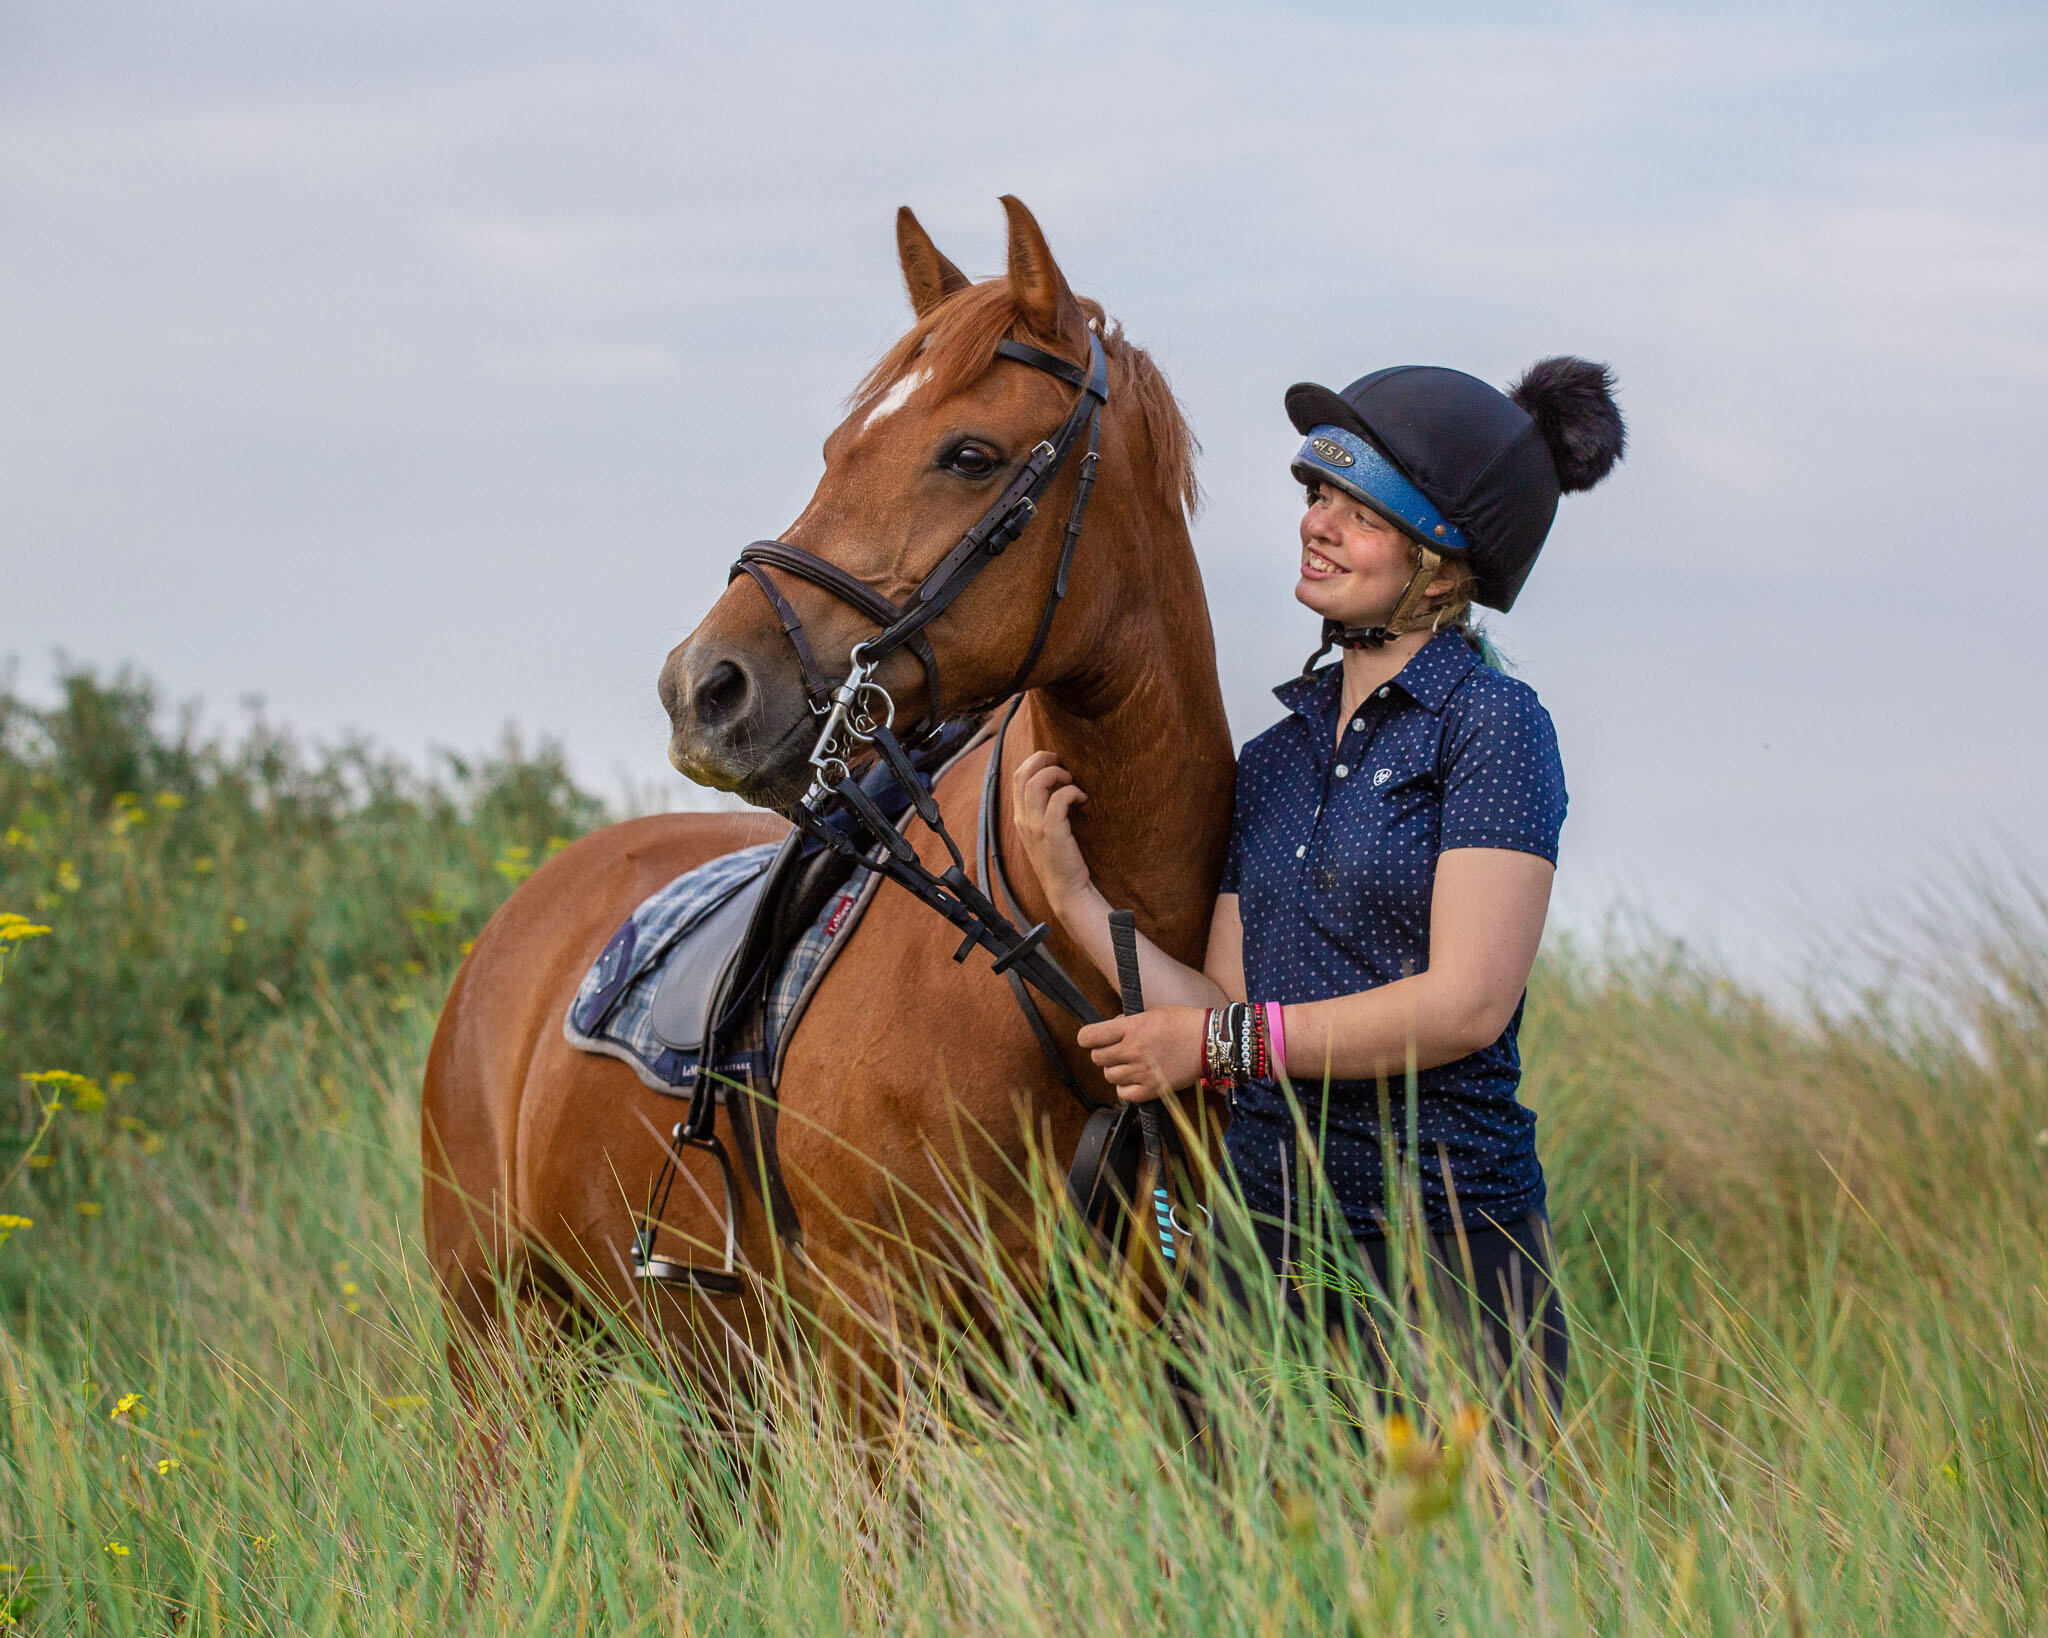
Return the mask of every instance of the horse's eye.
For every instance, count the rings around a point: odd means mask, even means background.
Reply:
[[[955,449],[946,460],[948,470],[967,478],[983,478],[996,471],[1000,463],[993,453],[977,444],[966,443]]]

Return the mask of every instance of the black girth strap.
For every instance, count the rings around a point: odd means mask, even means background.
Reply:
[[[796,650],[813,710],[823,713],[832,692],[794,609],[765,570],[774,567],[815,584],[872,619],[882,630],[858,646],[870,663],[908,646],[923,668],[928,689],[923,731],[936,729],[944,715],[937,661],[923,629],[947,610],[979,573],[1032,524],[1040,503],[1086,429],[1088,440],[1051,589],[1033,641],[1011,682],[994,697],[1000,699],[1021,692],[1041,655],[1068,581],[1099,461],[1100,419],[1107,396],[1107,364],[1099,336],[1090,330],[1088,370],[1028,344],[1008,339],[997,342],[996,355],[1055,376],[1080,389],[1068,416],[1050,437],[1036,444],[1000,496],[927,575],[903,607],[829,561],[787,541],[757,541],[743,549],[728,579],[747,573],[763,591]]]

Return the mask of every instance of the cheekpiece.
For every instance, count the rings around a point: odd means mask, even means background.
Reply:
[[[1366,504],[1433,551],[1450,555],[1466,554],[1470,549],[1467,539],[1399,469],[1366,440],[1344,428],[1327,424],[1313,427],[1292,464],[1293,475],[1305,483],[1329,483]]]

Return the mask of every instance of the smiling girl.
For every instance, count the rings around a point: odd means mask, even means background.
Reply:
[[[1269,1264],[1299,1288],[1300,1154],[1314,1149],[1357,1251],[1385,1287],[1389,1164],[1404,1171],[1419,1199],[1437,1276],[1468,1287],[1497,1370],[1531,1341],[1555,1404],[1568,1353],[1563,1316],[1551,1284],[1546,1187],[1531,1113],[1519,1101],[1518,1024],[1549,901],[1567,795],[1552,722],[1531,688],[1487,663],[1470,615],[1474,602],[1507,611],[1535,563],[1563,492],[1591,488],[1621,456],[1625,434],[1605,366],[1559,357],[1536,364],[1507,395],[1459,371],[1414,365],[1376,371],[1339,393],[1305,383],[1288,391],[1286,411],[1305,439],[1291,470],[1307,486],[1295,598],[1323,618],[1323,647],[1277,695],[1289,714],[1241,751],[1231,843],[1200,972],[1140,941],[1146,1011],[1086,1027],[1078,1039],[1128,1102],[1208,1080],[1229,1090],[1228,1152]],[[1014,788],[1021,838],[1063,924],[1107,976],[1116,974],[1103,901],[1073,833],[1071,814],[1088,799],[1064,768],[1040,752],[1019,766]],[[1409,1075],[1413,1074],[1415,1150],[1407,1150]],[[1339,1322],[1347,1298],[1329,1294],[1324,1320]]]

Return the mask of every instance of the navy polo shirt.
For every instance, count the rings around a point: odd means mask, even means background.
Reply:
[[[1291,715],[1244,746],[1239,761],[1232,835],[1221,891],[1240,897],[1246,989],[1252,1001],[1308,1002],[1354,994],[1423,970],[1428,966],[1431,899],[1438,856],[1457,847],[1512,849],[1554,860],[1567,799],[1554,727],[1531,687],[1486,665],[1461,634],[1445,632],[1434,637],[1336,733],[1342,664],[1333,664],[1274,690]],[[1518,1103],[1520,1003],[1502,1035],[1487,1048],[1417,1076],[1417,1138],[1421,1197],[1429,1225],[1448,1230],[1455,1223],[1443,1176],[1445,1156],[1465,1225],[1511,1224],[1545,1207],[1545,1185],[1535,1146],[1535,1115]],[[1324,1082],[1303,1072],[1293,1085],[1338,1202],[1355,1234],[1381,1233],[1386,1197],[1382,1171],[1382,1088],[1371,1080]],[[1278,1216],[1298,1209],[1293,1121],[1276,1082],[1243,1088],[1228,1133],[1228,1148],[1252,1211]],[[1399,1077],[1384,1090],[1398,1156],[1407,1156],[1407,1087]]]

